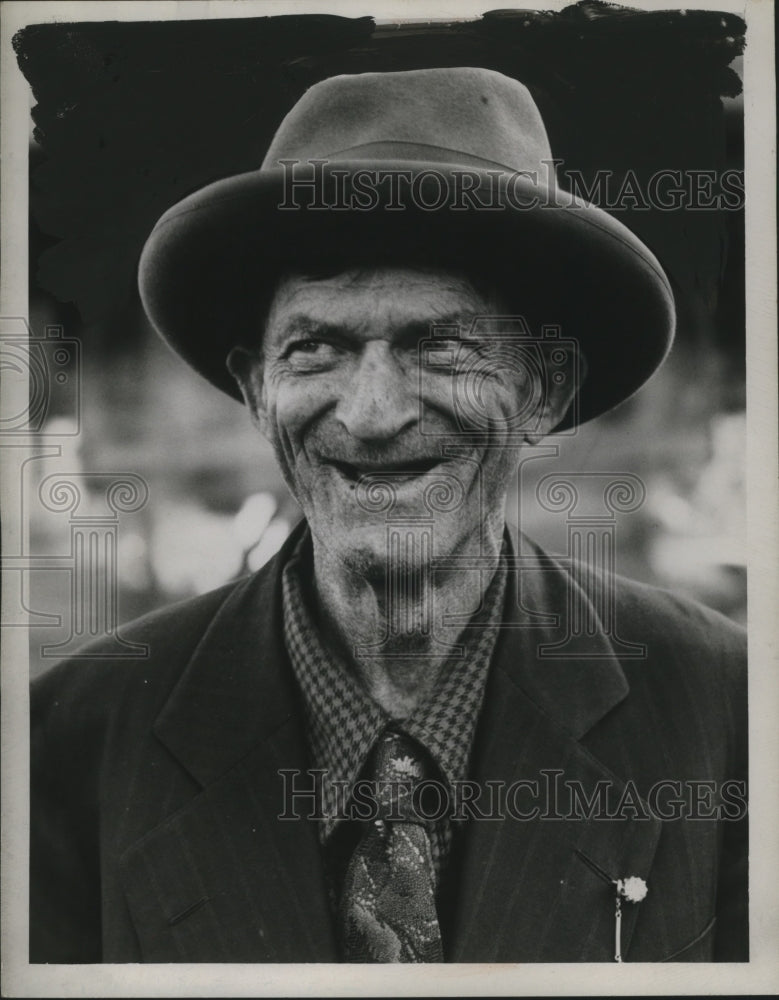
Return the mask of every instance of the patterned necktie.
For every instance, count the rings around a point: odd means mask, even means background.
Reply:
[[[413,812],[414,789],[425,777],[425,769],[410,739],[387,730],[377,745],[373,776],[380,815],[360,840],[347,868],[341,902],[340,920],[346,960],[350,962],[442,962],[443,958],[440,931],[435,903],[435,878],[429,836],[423,823]]]

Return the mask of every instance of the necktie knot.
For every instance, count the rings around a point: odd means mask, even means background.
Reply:
[[[389,729],[380,739],[376,748],[373,769],[378,809],[378,818],[390,822],[400,822],[425,823],[424,811],[421,807],[421,797],[424,792],[424,782],[430,781],[430,770],[421,753],[410,738]]]

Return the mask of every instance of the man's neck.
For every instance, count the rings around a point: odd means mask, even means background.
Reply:
[[[385,574],[370,577],[355,572],[333,558],[314,541],[314,559],[316,595],[320,610],[329,626],[323,639],[330,652],[346,664],[368,693],[392,718],[401,719],[408,717],[429,692],[449,655],[451,645],[463,640],[463,625],[444,625],[444,618],[468,618],[479,608],[497,567],[502,545],[502,530],[496,527],[486,537],[471,539],[456,556],[479,557],[483,571],[432,572],[428,566],[415,570],[399,569],[390,581]]]

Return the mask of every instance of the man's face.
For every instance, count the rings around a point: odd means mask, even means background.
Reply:
[[[419,347],[435,325],[457,324],[466,336],[474,316],[496,315],[497,303],[488,301],[465,278],[438,271],[384,267],[350,270],[325,278],[292,275],[280,283],[269,311],[262,352],[236,373],[259,426],[273,445],[285,478],[305,513],[315,540],[328,554],[364,574],[381,573],[388,567],[387,518],[434,520],[433,543],[435,557],[459,554],[490,535],[493,548],[502,533],[506,494],[517,459],[516,448],[506,446],[512,418],[534,386],[501,363],[488,363],[494,345],[488,340],[463,344],[441,342],[447,364],[425,364]],[[465,438],[456,410],[456,393],[470,390],[462,381],[477,359],[483,359],[477,390],[487,432],[477,444]],[[403,558],[424,561],[424,553]]]

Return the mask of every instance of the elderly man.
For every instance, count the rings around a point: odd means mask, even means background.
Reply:
[[[714,612],[654,589],[557,562],[505,525],[504,510],[521,451],[550,433],[594,417],[633,394],[660,364],[671,344],[675,311],[667,280],[653,255],[616,220],[556,188],[544,125],[526,88],[495,72],[463,68],[333,78],[311,88],[284,120],[260,170],[213,184],[166,212],[148,241],[139,269],[142,298],[154,325],[182,356],[213,383],[243,399],[254,423],[269,441],[306,519],[270,564],[253,577],[142,619],[125,633],[150,649],[141,663],[84,658],[65,663],[38,681],[33,700],[31,955],[32,961],[744,961],[747,956],[744,636]],[[576,653],[560,648],[574,613],[586,621]]]

